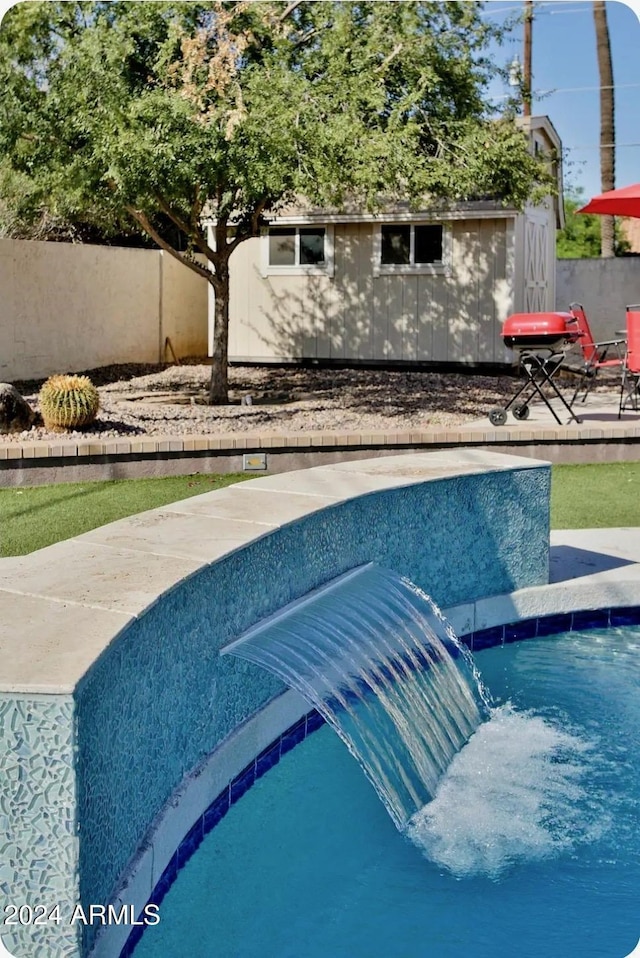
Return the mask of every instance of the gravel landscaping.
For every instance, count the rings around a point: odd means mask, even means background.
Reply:
[[[97,421],[85,429],[64,435],[85,438],[131,436],[244,434],[330,432],[397,432],[458,425],[481,417],[493,406],[502,404],[514,391],[513,377],[419,371],[284,367],[231,367],[230,372],[230,405],[210,406],[206,405],[210,367],[198,360],[169,366],[133,364],[103,367],[85,372],[99,389],[101,406]],[[37,423],[28,431],[0,436],[0,442],[60,438],[60,433],[51,433]],[[41,380],[14,384],[35,410]]]

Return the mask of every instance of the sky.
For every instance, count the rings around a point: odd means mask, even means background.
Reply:
[[[547,114],[559,134],[564,146],[565,188],[583,188],[587,198],[600,192],[599,150],[599,81],[591,0],[536,0],[533,28],[533,114]],[[612,51],[615,91],[616,131],[616,186],[620,187],[640,181],[640,0],[623,3],[618,0],[607,0],[606,5]],[[498,24],[522,10],[522,0],[487,0],[484,15]],[[522,25],[519,24],[509,40],[496,52],[496,63],[505,67],[517,55],[522,63]],[[500,97],[510,93],[508,85],[500,82],[491,87],[491,96]],[[15,0],[0,0],[0,18],[12,4]]]
[[[563,142],[565,189],[583,187],[586,198],[601,192],[599,157],[599,81],[594,24],[591,0],[539,0],[535,3],[532,33],[533,114],[547,114]],[[607,0],[606,6],[612,54],[615,92],[616,142],[616,186],[620,187],[640,182],[640,0],[627,4],[613,0]],[[521,0],[488,0],[484,15],[499,24],[508,16],[517,15],[522,8]],[[511,62],[516,55],[523,61],[523,26],[519,23],[510,40],[497,51],[497,61],[501,67]],[[495,97],[509,92],[508,85],[500,82],[490,88]]]

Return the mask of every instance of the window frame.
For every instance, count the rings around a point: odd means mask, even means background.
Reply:
[[[420,220],[397,220],[376,224],[374,232],[373,255],[373,270],[374,276],[398,275],[450,275],[451,271],[452,255],[451,228],[449,224],[440,221]],[[406,264],[383,264],[381,260],[382,254],[382,227],[410,227],[410,262]],[[422,226],[433,226],[442,228],[442,260],[429,263],[415,263],[415,228]]]
[[[326,223],[304,223],[292,224],[274,222],[261,230],[262,256],[262,277],[282,275],[321,275],[333,277],[334,273],[334,259],[333,226]],[[294,230],[295,256],[295,263],[288,265],[272,265],[269,261],[269,242],[271,229]],[[304,264],[300,262],[300,230],[324,230],[324,264]]]

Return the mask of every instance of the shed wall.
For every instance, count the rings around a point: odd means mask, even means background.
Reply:
[[[337,224],[334,230],[334,276],[304,275],[262,276],[260,238],[247,241],[238,247],[231,259],[230,360],[279,361],[299,359],[487,363],[510,361],[500,335],[503,321],[513,309],[513,238],[512,219],[474,219],[452,221],[452,263],[448,275],[373,275],[373,223]]]

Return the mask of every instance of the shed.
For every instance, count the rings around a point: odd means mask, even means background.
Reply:
[[[504,345],[500,334],[503,321],[511,312],[555,309],[555,231],[563,222],[561,191],[558,196],[519,212],[493,201],[468,202],[449,209],[414,211],[402,204],[376,214],[356,210],[330,211],[300,206],[273,214],[259,236],[243,242],[231,257],[229,362],[273,363],[310,361],[356,364],[424,363],[466,365],[512,363],[512,354]],[[531,138],[532,150],[548,152],[559,176],[560,139],[547,116],[520,120]],[[210,341],[214,311],[210,302]]]

